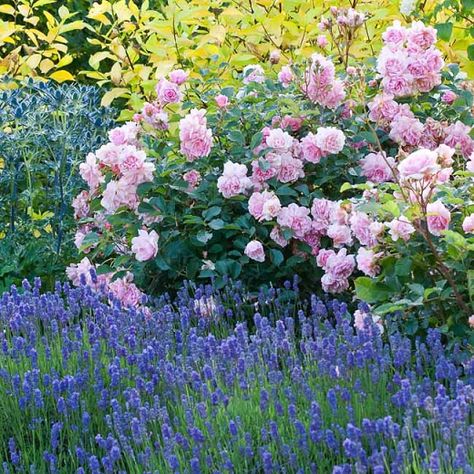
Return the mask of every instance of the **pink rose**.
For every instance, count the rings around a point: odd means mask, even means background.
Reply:
[[[187,182],[189,186],[190,191],[191,190],[197,187],[201,180],[201,174],[196,170],[191,170],[183,174],[183,180]]]
[[[118,166],[121,162],[122,158],[123,145],[114,145],[113,143],[109,143],[102,146],[97,150],[96,155],[100,165],[110,167],[114,172],[118,172]]]
[[[159,130],[168,130],[168,120],[169,120],[167,112],[164,111],[158,103],[149,103],[145,103],[141,112],[139,115],[138,120],[142,120],[155,128]]]
[[[281,58],[281,54],[280,50],[272,50],[269,57],[271,63],[274,64],[278,64]]]
[[[449,105],[453,104],[457,97],[457,96],[453,91],[449,90],[443,93],[441,97],[441,101]]]
[[[206,110],[192,109],[187,116],[180,120],[179,126],[180,148],[181,152],[185,155],[188,161],[193,161],[198,158],[203,157],[207,157],[210,153],[212,145],[212,130],[207,128],[207,121],[205,117]]]
[[[261,83],[265,82],[265,74],[263,68],[259,65],[247,65],[243,70],[243,83],[248,84],[252,82]]]
[[[426,178],[430,178],[441,170],[437,160],[438,156],[436,152],[425,149],[421,149],[412,153],[399,163],[398,170],[402,180],[411,179],[420,180]]]
[[[360,212],[354,212],[350,218],[350,223],[351,229],[355,236],[361,244],[370,247],[374,247],[377,243],[377,235],[374,235],[372,232],[373,227],[371,227],[373,223],[366,213]]]
[[[377,265],[377,262],[383,254],[383,252],[376,253],[372,250],[368,250],[361,246],[356,257],[357,263],[357,268],[365,274],[371,277],[375,277],[379,273],[380,269],[379,265]]]
[[[304,177],[303,162],[299,159],[295,158],[289,153],[285,153],[281,155],[280,167],[279,165],[277,177],[280,182],[285,183],[292,182]]]
[[[337,248],[346,245],[352,245],[352,237],[351,230],[348,226],[339,224],[331,224],[327,230],[327,234],[333,241],[333,245]]]
[[[263,245],[259,242],[260,241],[255,240],[251,241],[247,244],[244,252],[249,258],[258,262],[264,262],[265,260],[265,255]]]
[[[345,138],[344,133],[340,130],[334,127],[320,127],[317,131],[315,138],[316,144],[321,151],[323,155],[334,154],[339,153],[343,149],[345,142]]]
[[[264,191],[260,193],[258,192],[253,193],[249,200],[248,207],[249,205],[249,213],[256,219],[260,221],[264,220],[268,221],[276,217],[281,209],[281,204],[279,198],[272,192]]]
[[[428,229],[433,235],[437,236],[441,235],[441,232],[447,230],[451,219],[451,215],[450,211],[446,208],[440,200],[436,201],[427,205],[427,219]]]
[[[218,178],[217,185],[219,191],[226,199],[244,193],[251,186],[251,182],[247,175],[247,168],[244,164],[239,164],[228,161],[224,164],[223,174]]]
[[[278,75],[278,78],[280,82],[284,88],[288,88],[294,78],[293,72],[289,66],[283,66],[281,70]]]
[[[321,249],[318,253],[316,260],[317,265],[325,270],[326,270],[327,266],[327,262],[329,258],[330,257],[336,255],[334,251],[330,249]]]
[[[426,50],[436,42],[436,30],[430,26],[426,27],[421,21],[416,21],[418,22],[413,22],[410,29],[408,29],[407,34],[408,48],[416,51],[421,50]]]
[[[310,210],[308,208],[292,203],[288,206],[282,208],[278,216],[277,221],[280,226],[288,228],[292,230],[295,237],[299,239],[303,239],[306,232],[308,232],[311,228],[311,220],[309,217]]]
[[[464,232],[469,233],[474,233],[474,213],[473,213],[466,217],[465,218],[462,224],[462,229],[463,227]]]
[[[90,270],[94,268],[90,261],[86,256],[77,264],[70,264],[66,269],[66,273],[67,277],[71,280],[74,286],[79,286],[81,282],[81,275],[83,275],[86,281],[86,284],[92,284],[92,278],[90,272]]]
[[[266,138],[266,142],[267,146],[272,148],[276,151],[281,152],[286,152],[292,147],[293,143],[293,138],[286,132],[279,128],[271,129]]]
[[[135,256],[136,260],[143,262],[151,259],[155,257],[158,251],[158,234],[153,230],[149,232],[145,230],[138,230],[138,236],[132,239],[132,245],[131,249]]]
[[[301,139],[301,145],[302,155],[305,160],[312,163],[317,163],[321,160],[322,154],[320,149],[316,143],[316,135],[310,132],[306,136]]]
[[[122,145],[135,145],[139,142],[137,138],[140,128],[138,124],[134,122],[128,122],[121,127],[117,127],[109,131],[108,135],[110,140],[112,144],[117,146]]]
[[[406,29],[401,25],[400,21],[394,21],[393,26],[389,27],[385,31],[382,36],[384,43],[393,49],[397,49],[403,45],[406,39]]]
[[[114,213],[120,206],[126,206],[132,209],[136,209],[138,205],[138,197],[136,193],[136,186],[132,185],[123,179],[117,181],[113,180],[109,181],[104,191],[101,204],[109,213]]]
[[[384,94],[376,95],[372,101],[368,103],[368,107],[370,111],[369,116],[370,120],[377,122],[391,122],[396,115],[399,111],[399,104],[393,100],[393,95]]]
[[[276,226],[277,227],[274,227],[270,233],[270,238],[278,245],[283,248],[287,246],[288,245],[288,241],[284,238],[283,234],[280,228]]]
[[[122,305],[126,307],[135,307],[139,305],[142,298],[143,294],[133,282],[133,275],[128,271],[125,277],[116,279],[109,284],[109,290],[117,300],[119,300]]]
[[[326,35],[322,34],[317,36],[317,44],[320,48],[324,48],[328,46],[329,45],[329,41],[327,39]]]
[[[215,100],[218,107],[222,109],[227,107],[229,104],[229,98],[226,96],[222,94],[220,94],[215,97]]]
[[[72,206],[74,209],[74,215],[75,219],[80,219],[88,216],[90,210],[89,201],[89,194],[87,191],[83,190],[74,198],[72,202]]]
[[[385,152],[379,152],[377,153],[371,153],[361,160],[360,161],[362,171],[362,175],[371,181],[376,183],[380,183],[393,180],[393,170],[395,167],[395,160],[391,157],[387,158]]]
[[[186,72],[182,69],[177,69],[170,72],[169,77],[171,82],[178,85],[178,86],[184,83],[187,79],[189,75],[190,74]]]
[[[400,238],[405,241],[409,241],[411,234],[415,233],[415,229],[410,222],[405,216],[400,216],[399,218],[395,219],[390,222],[386,223],[387,227],[390,229],[389,233],[391,236],[393,241],[397,241]]]
[[[458,121],[446,128],[446,137],[444,143],[452,148],[460,150],[464,157],[470,156],[474,151],[474,141],[469,135],[472,128]]]
[[[317,228],[322,235],[326,234],[329,226],[331,222],[331,215],[336,204],[326,199],[314,199],[311,209],[311,213],[313,217],[313,227]]]
[[[474,328],[474,315],[471,315],[468,319],[468,323],[471,328]]]
[[[124,180],[129,184],[137,186],[145,182],[149,182],[153,180],[153,174],[155,167],[152,163],[146,162],[146,154],[143,150],[139,150],[132,146],[128,146],[123,148],[122,156],[122,160],[119,165],[119,169],[122,174]]]
[[[92,192],[98,188],[99,184],[103,183],[105,179],[101,173],[98,165],[96,157],[93,153],[89,153],[86,158],[85,162],[80,164],[79,169],[81,176],[88,185]]]
[[[163,104],[174,103],[179,103],[182,99],[182,95],[178,85],[163,78],[162,78],[156,87],[157,96],[159,101]]]

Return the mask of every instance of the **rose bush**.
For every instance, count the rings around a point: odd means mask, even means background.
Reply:
[[[222,88],[217,78],[202,87],[179,70],[158,82],[156,100],[146,104],[134,120],[110,132],[110,142],[88,157],[80,172],[89,186],[74,201],[79,226],[75,242],[85,255],[81,263],[68,271],[77,282],[79,273],[95,265],[103,283],[119,280],[135,294],[137,285],[151,293],[176,285],[181,279],[214,278],[216,285],[224,285],[226,275],[258,285],[300,274],[304,287],[313,289],[320,284],[324,292],[343,293],[355,287],[357,296],[375,305],[373,310],[381,314],[402,310],[410,332],[434,324],[464,336],[472,310],[473,277],[472,272],[472,182],[474,142],[471,137],[472,91],[457,66],[446,66],[436,44],[436,31],[416,21],[407,29],[396,22],[384,33],[384,46],[377,59],[369,58],[366,64],[336,72],[336,64],[347,64],[342,57],[334,61],[315,52],[309,61],[282,67],[277,78],[267,77],[259,64],[245,68],[240,89]],[[335,17],[357,18],[347,31],[360,27],[361,17],[350,11],[334,11]]]

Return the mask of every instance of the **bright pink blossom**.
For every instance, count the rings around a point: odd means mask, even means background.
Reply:
[[[218,107],[222,109],[226,108],[229,104],[229,99],[226,95],[220,94],[215,97],[215,100]]]
[[[180,102],[182,99],[182,94],[177,84],[166,79],[162,78],[158,83],[156,87],[156,91],[158,99],[161,104],[176,103]]]
[[[380,271],[380,267],[377,263],[380,258],[383,254],[383,252],[376,253],[372,250],[360,247],[358,253],[356,257],[357,263],[357,268],[365,274],[371,277],[375,277]]]
[[[393,180],[393,170],[395,167],[395,160],[391,157],[386,157],[385,152],[379,152],[377,153],[370,153],[363,158],[360,162],[362,171],[362,175],[372,182],[379,183]]]
[[[439,199],[437,202],[431,203],[427,205],[427,221],[428,229],[433,235],[437,236],[441,235],[441,232],[448,229],[451,218],[451,213],[444,205]]]
[[[247,175],[247,168],[245,165],[231,162],[232,161],[227,161],[224,165],[223,174],[218,178],[217,185],[219,191],[226,199],[244,193],[251,186],[251,182]]]
[[[404,216],[400,216],[399,218],[395,219],[390,222],[386,223],[387,227],[390,229],[389,233],[391,236],[393,241],[396,241],[401,238],[402,240],[407,241],[409,240],[411,235],[415,232],[415,229],[408,219]]]
[[[203,157],[207,157],[210,153],[212,145],[212,130],[207,128],[207,121],[205,117],[206,112],[203,108],[202,110],[192,109],[188,115],[181,120],[179,125],[180,149],[189,161],[193,161],[198,158]]]
[[[153,230],[149,232],[145,230],[139,230],[138,235],[132,239],[132,245],[131,249],[134,254],[136,259],[141,262],[149,260],[155,257],[158,251],[158,234]]]
[[[321,151],[323,155],[339,153],[343,148],[345,143],[345,137],[344,133],[340,130],[334,127],[320,127],[317,131],[315,138],[315,142]]]
[[[316,135],[310,132],[306,136],[301,139],[301,145],[302,155],[305,160],[312,163],[317,163],[321,160],[322,154],[321,150],[316,143]]]

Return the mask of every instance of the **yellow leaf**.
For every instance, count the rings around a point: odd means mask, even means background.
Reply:
[[[102,98],[101,103],[102,106],[106,107],[110,105],[116,98],[121,97],[128,95],[129,91],[125,88],[115,88],[108,91],[106,92]]]
[[[110,54],[108,51],[100,51],[100,52],[93,54],[89,59],[89,63],[92,68],[97,70],[99,66],[101,61],[112,56]]]
[[[36,68],[39,64],[42,58],[41,54],[33,54],[26,60],[26,64],[32,69],[36,69]]]
[[[0,21],[0,44],[3,42],[14,33],[15,33],[17,29],[16,25],[12,22],[6,22]]]
[[[57,22],[55,18],[47,11],[45,10],[43,13],[47,20],[47,23],[50,25],[55,25]]]
[[[73,57],[71,55],[67,54],[56,64],[57,69],[65,66],[69,64],[73,61]]]
[[[0,6],[0,13],[8,14],[11,15],[15,15],[16,12],[13,6],[5,4],[1,5]]]
[[[63,19],[64,19],[69,16],[69,10],[63,5],[59,7],[58,12],[60,18]]]
[[[61,83],[62,82],[70,80],[72,81],[74,80],[74,76],[69,72],[65,70],[58,70],[49,75],[49,78]]]
[[[54,62],[49,59],[43,59],[40,64],[39,66],[40,70],[43,74],[45,74],[51,70],[53,67],[54,69]]]

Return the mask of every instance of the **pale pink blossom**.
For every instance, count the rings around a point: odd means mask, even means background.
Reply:
[[[471,315],[468,319],[468,323],[471,328],[474,328],[474,315]]]
[[[254,240],[252,241],[251,241],[247,244],[244,252],[249,258],[258,262],[264,262],[265,260],[265,254],[263,246],[260,241]]]
[[[303,162],[299,159],[295,158],[289,153],[285,153],[281,155],[280,165],[278,169],[277,179],[281,182],[284,183],[292,182],[304,177],[305,176],[303,168],[304,168]]]
[[[115,212],[119,207],[124,206],[134,209],[138,206],[138,197],[136,193],[136,186],[132,185],[123,179],[117,180],[119,181],[112,180],[108,182],[103,194],[101,205],[110,213]]]
[[[96,155],[99,162],[100,166],[105,166],[111,168],[114,172],[118,172],[118,167],[122,159],[123,145],[115,145],[112,143],[107,143],[99,148],[96,152]]]
[[[271,129],[266,138],[266,142],[267,146],[272,148],[278,152],[286,152],[292,147],[293,143],[293,138],[286,132],[279,128]]]
[[[427,221],[428,229],[433,235],[438,236],[444,231],[448,229],[451,218],[451,213],[444,205],[440,200],[433,203],[429,203],[427,206]]]
[[[141,112],[139,115],[138,120],[142,120],[158,130],[167,130],[169,118],[167,112],[162,109],[158,103],[152,103],[146,102],[143,107]]]
[[[375,277],[380,271],[380,267],[377,263],[380,258],[383,254],[383,252],[376,253],[372,250],[360,247],[358,253],[356,257],[357,263],[357,268],[361,271],[366,275],[371,277]]]
[[[301,139],[301,147],[303,159],[309,162],[313,163],[317,163],[321,160],[322,154],[320,149],[316,143],[316,135],[310,132],[306,136]]]
[[[403,146],[407,145],[412,146],[417,146],[422,138],[424,130],[423,124],[417,119],[404,116],[397,114],[391,124],[391,129],[389,135],[391,139]]]
[[[278,64],[281,58],[281,51],[276,49],[274,50],[272,50],[269,57],[271,63],[274,64]]]
[[[215,100],[218,107],[222,109],[226,108],[229,104],[230,103],[229,99],[226,95],[220,94],[215,97]]]
[[[122,126],[117,127],[109,131],[108,135],[111,143],[116,146],[123,145],[136,145],[138,142],[138,134],[140,129],[139,125],[135,122],[128,122]]]
[[[66,275],[71,281],[74,286],[79,286],[81,283],[81,275],[83,275],[85,279],[86,284],[92,284],[92,278],[90,272],[94,267],[88,258],[84,257],[79,263],[75,264],[70,264],[66,269]]]
[[[265,82],[265,74],[263,69],[261,65],[255,64],[257,65],[247,65],[243,70],[243,83],[248,84],[252,82],[261,83]]]
[[[116,279],[109,284],[109,289],[113,296],[125,307],[137,307],[140,303],[143,297],[143,294],[133,282],[133,274],[132,275],[129,271],[124,277]]]
[[[132,245],[131,249],[135,256],[136,260],[143,262],[151,259],[155,257],[158,251],[158,234],[153,230],[149,232],[145,230],[139,230],[138,235],[132,239]]]
[[[308,208],[292,203],[288,206],[282,208],[277,218],[278,224],[282,227],[288,228],[292,230],[295,237],[299,239],[304,238],[305,233],[311,229],[311,220],[309,216],[310,211]]]
[[[283,248],[287,246],[289,241],[285,239],[281,230],[278,226],[275,226],[270,233],[270,238],[278,245]]]
[[[281,209],[281,204],[279,198],[272,192],[264,191],[260,193],[258,192],[253,193],[248,202],[249,212],[254,218],[260,221],[267,221],[271,220],[276,217],[279,213]]]
[[[93,153],[89,153],[86,158],[85,162],[80,164],[79,169],[81,176],[88,185],[91,191],[96,190],[100,184],[104,182],[104,177],[100,171],[96,157]]]
[[[89,201],[90,196],[87,191],[83,190],[74,198],[72,202],[72,206],[74,209],[74,215],[75,219],[80,219],[88,216],[90,210]]]
[[[336,255],[336,253],[331,249],[321,249],[318,253],[317,257],[316,258],[317,265],[325,270],[326,270],[327,262],[329,258],[330,257]]]
[[[467,171],[474,173],[474,154],[473,152],[467,161],[466,166]]]
[[[367,318],[371,318],[373,323],[377,327],[381,334],[383,334],[384,330],[383,322],[380,316],[376,315],[371,315],[364,312],[358,309],[354,313],[354,327],[360,331],[364,331],[366,327],[365,322]]]
[[[395,160],[391,157],[386,157],[385,152],[379,152],[377,153],[370,153],[363,158],[360,162],[362,171],[362,175],[371,181],[376,183],[380,183],[393,180],[393,170],[395,167]]]
[[[340,130],[334,127],[320,127],[317,131],[315,138],[316,145],[318,146],[321,151],[323,155],[339,153],[343,148],[345,143],[345,137],[344,133]]]
[[[378,122],[383,122],[390,123],[399,112],[399,104],[393,100],[393,95],[385,94],[380,94],[375,96],[373,100],[368,103],[369,113],[369,117],[371,121]]]
[[[453,91],[449,90],[443,93],[441,97],[441,101],[449,105],[453,104],[457,97],[457,96]]]
[[[197,187],[201,180],[201,175],[198,171],[193,169],[183,174],[183,180],[187,182],[189,186],[190,191],[191,190]]]
[[[455,153],[455,149],[452,148],[444,144],[440,144],[434,151],[438,154],[438,161],[442,167],[447,167],[451,166],[454,162],[453,157]]]
[[[288,88],[291,83],[294,79],[294,76],[292,71],[290,67],[288,66],[283,66],[281,70],[278,75],[278,78],[280,82],[284,88]]]
[[[421,149],[414,152],[409,155],[398,164],[398,169],[401,179],[405,180],[410,179],[420,180],[426,178],[428,179],[440,171],[440,165],[437,163],[438,155],[435,151],[431,151],[427,149]]]
[[[462,226],[462,227],[465,233],[474,233],[474,213],[473,213],[468,216],[467,215],[463,221]]]
[[[362,212],[354,212],[350,218],[350,224],[352,232],[361,244],[370,247],[374,247],[377,243],[377,236],[372,233],[371,224],[373,223],[367,214]]]
[[[297,132],[301,127],[303,123],[304,118],[302,117],[293,117],[289,115],[286,115],[281,119],[280,126],[283,129],[288,129],[292,131],[293,132]]]
[[[412,22],[412,26],[408,29],[407,34],[408,49],[421,50],[425,50],[431,47],[436,41],[436,35],[437,37],[436,29],[430,26],[425,26],[422,21]]]
[[[199,110],[193,108],[187,116],[180,120],[179,127],[180,149],[189,161],[193,161],[198,158],[203,157],[207,157],[210,153],[212,145],[212,130],[207,128],[207,121],[205,117],[206,111],[203,109]]]
[[[189,73],[185,71],[182,69],[177,69],[170,72],[169,77],[171,82],[177,84],[178,86],[184,83],[188,79]]]
[[[156,87],[156,91],[158,99],[161,104],[176,103],[180,102],[182,99],[182,94],[179,87],[176,83],[169,81],[163,77],[158,83]]]
[[[122,160],[119,165],[119,169],[125,181],[130,184],[136,186],[145,182],[149,182],[153,180],[153,174],[155,167],[152,163],[146,162],[146,154],[143,150],[139,150],[132,146],[125,146],[121,156]]]
[[[389,229],[389,233],[391,236],[393,241],[397,241],[399,238],[407,242],[415,231],[415,229],[408,219],[403,215],[385,224]]]
[[[231,162],[232,161],[227,161],[224,165],[223,174],[218,178],[217,185],[219,191],[226,199],[244,193],[252,184],[250,180],[247,176],[247,168],[245,165]]]
[[[406,28],[401,25],[400,21],[396,20],[392,26],[388,27],[382,35],[383,40],[385,44],[394,49],[401,47],[405,43],[406,37]]]
[[[328,46],[329,44],[329,42],[326,36],[327,35],[322,34],[320,35],[318,35],[316,40],[319,47],[324,48]]]
[[[456,121],[455,123],[446,128],[446,137],[444,141],[445,144],[453,148],[460,150],[464,157],[469,157],[474,151],[474,140],[470,136],[471,127],[462,123],[461,121]]]
[[[333,254],[329,255],[325,263],[325,275],[321,278],[321,283],[324,291],[332,293],[338,293],[343,291],[348,288],[349,284],[347,280],[354,270],[355,266],[355,260],[353,255],[347,255],[347,249],[344,248],[339,250],[337,254]]]
[[[324,199],[314,199],[311,209],[311,213],[313,217],[313,227],[315,226],[319,231],[323,235],[327,233],[327,230],[331,222],[331,215],[335,205],[333,202],[323,198]]]
[[[331,224],[327,230],[327,235],[333,240],[333,244],[335,248],[341,247],[345,245],[352,245],[352,235],[350,227],[346,225],[336,224]]]

